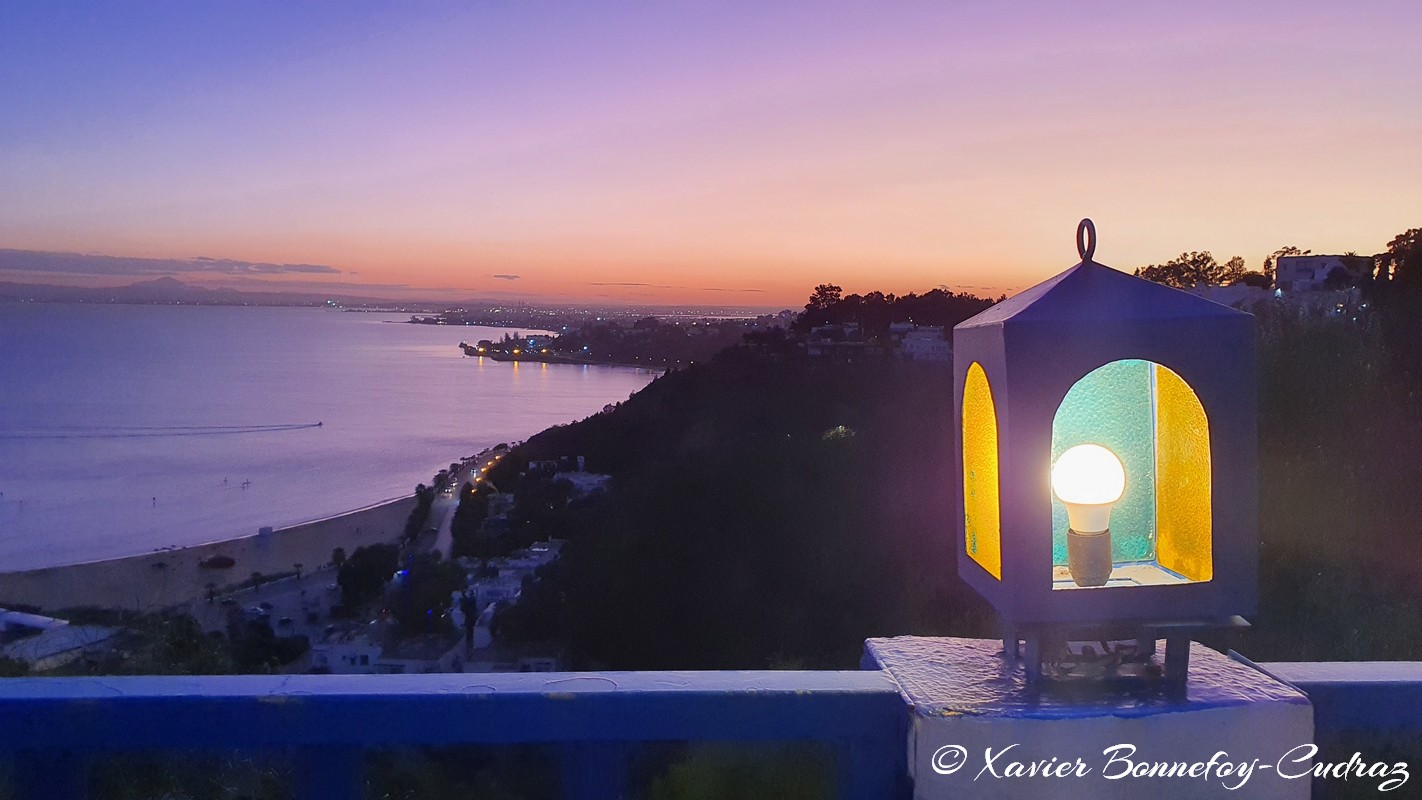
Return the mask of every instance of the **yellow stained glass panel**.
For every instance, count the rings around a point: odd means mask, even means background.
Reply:
[[[1160,365],[1155,365],[1156,401],[1156,462],[1157,560],[1160,565],[1191,581],[1210,581],[1213,573],[1212,551],[1211,472],[1208,420],[1198,397],[1181,376]]]
[[[962,407],[963,493],[967,554],[997,579],[1001,581],[1001,520],[1000,516],[998,427],[994,401],[985,371],[979,363],[975,362],[969,366],[965,382]]]

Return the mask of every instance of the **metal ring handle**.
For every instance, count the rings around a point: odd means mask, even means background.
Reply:
[[[1084,217],[1079,224],[1076,234],[1077,249],[1083,263],[1092,262],[1097,240],[1097,234],[1092,220]]]

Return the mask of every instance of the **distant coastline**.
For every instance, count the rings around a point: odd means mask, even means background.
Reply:
[[[570,365],[601,366],[655,370],[659,368],[644,364],[594,359],[596,358],[569,356],[553,352],[543,353],[539,352],[515,353],[497,349],[492,349],[482,353],[476,345],[460,342],[459,347],[467,357],[488,358],[497,362],[526,362]]]

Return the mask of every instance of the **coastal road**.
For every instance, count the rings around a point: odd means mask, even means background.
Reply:
[[[451,490],[441,491],[432,504],[426,528],[438,526],[432,549],[440,553],[441,558],[449,558],[452,543],[451,522],[458,505],[457,488],[451,486]]]
[[[448,487],[439,493],[432,505],[429,519],[425,527],[438,526],[432,549],[440,553],[442,558],[449,558],[452,545],[452,519],[458,505],[458,494],[464,482],[469,481],[476,484],[483,479],[480,472],[481,467],[494,465],[508,452],[489,449],[480,452],[452,478]]]

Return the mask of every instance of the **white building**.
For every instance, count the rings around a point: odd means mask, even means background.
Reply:
[[[1321,290],[1325,288],[1340,289],[1353,285],[1370,277],[1373,264],[1372,259],[1367,257],[1340,255],[1279,256],[1275,268],[1275,286],[1285,293]],[[1344,278],[1344,285],[1328,286],[1329,277],[1338,269]]]
[[[468,673],[515,672],[558,672],[562,666],[562,648],[554,644],[525,644],[513,646],[497,646],[473,651],[463,664],[463,671]]]
[[[574,472],[557,472],[552,479],[568,481],[573,487],[573,496],[583,496],[599,490],[604,490],[611,480],[611,476],[602,474],[578,471]]]
[[[905,332],[901,342],[901,352],[906,359],[923,362],[952,363],[952,342],[945,337],[943,327],[924,326]]]
[[[313,669],[329,672],[335,674],[374,674],[383,649],[377,644],[372,643],[364,632],[336,632],[327,637],[325,641],[312,645],[310,651],[311,665]]]
[[[0,608],[0,640],[16,637],[33,635],[49,630],[69,625],[67,620]]]
[[[376,664],[376,672],[380,674],[414,674],[456,672],[462,671],[461,654],[464,648],[462,637],[453,638],[431,635],[415,639],[403,640],[384,650]]]
[[[501,575],[500,577],[480,580],[475,583],[473,587],[478,607],[483,608],[491,604],[499,602],[515,602],[521,593],[522,585],[522,578],[508,577]]]
[[[492,628],[492,621],[500,605],[494,604],[485,608],[476,621],[473,628],[471,640],[469,646],[471,650],[485,649],[491,647],[493,643]]]
[[[463,642],[440,637],[427,637],[398,642],[387,648],[372,641],[365,632],[339,632],[333,634],[324,641],[310,647],[311,669],[336,674],[409,674],[459,671],[456,667]]]
[[[71,625],[67,623],[44,630],[39,633],[12,640],[0,650],[0,655],[26,663],[33,672],[41,672],[62,666],[88,653],[104,649],[105,643],[120,632],[119,628],[91,625]]]

